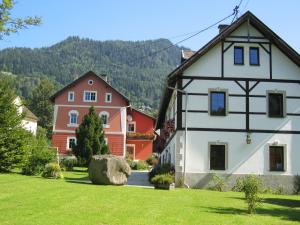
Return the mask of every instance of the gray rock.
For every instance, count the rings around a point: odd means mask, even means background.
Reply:
[[[96,155],[94,156],[93,156],[91,161],[89,165],[89,178],[94,184],[113,185],[122,185],[126,183],[128,178],[131,173],[131,170],[125,159],[117,156],[111,155]]]

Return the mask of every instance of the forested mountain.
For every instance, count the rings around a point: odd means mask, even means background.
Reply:
[[[79,76],[90,70],[94,71],[98,74],[106,74],[111,84],[130,99],[136,106],[143,105],[150,106],[154,108],[158,107],[160,96],[166,75],[173,70],[176,66],[180,64],[180,48],[176,46],[165,51],[155,54],[152,53],[167,47],[172,44],[169,40],[163,39],[144,41],[98,41],[76,37],[70,37],[65,40],[49,47],[32,49],[26,48],[10,48],[0,51],[0,71],[10,72],[16,75],[19,81],[19,90],[24,97],[30,95],[31,86],[35,84],[38,78],[45,76],[54,81],[58,89],[72,81]]]

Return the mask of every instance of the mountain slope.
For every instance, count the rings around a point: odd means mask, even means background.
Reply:
[[[180,48],[176,46],[167,50],[154,55],[151,53],[167,47],[172,44],[169,40],[165,39],[131,42],[133,41],[96,41],[88,39],[81,39],[78,37],[70,37],[65,40],[49,47],[33,49],[25,48],[10,48],[0,51],[0,71],[10,72],[19,76],[24,76],[37,77],[46,76],[60,84],[65,85],[86,72],[91,70],[99,74],[107,74],[112,85],[125,95],[130,98],[135,105],[147,105],[157,109],[161,92],[165,77],[170,72],[180,63]]]

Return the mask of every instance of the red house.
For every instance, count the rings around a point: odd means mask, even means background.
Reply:
[[[134,159],[145,159],[152,153],[152,149],[154,122],[155,119],[141,112],[137,113],[143,116],[136,116],[136,113],[131,113],[132,116],[127,116],[127,112],[138,112],[131,108],[129,100],[114,88],[107,82],[106,76],[97,76],[94,72],[90,71],[85,74],[68,85],[56,93],[50,98],[54,106],[53,127],[52,144],[59,149],[60,154],[67,154],[71,153],[71,148],[76,142],[75,130],[80,124],[84,115],[88,113],[90,107],[93,106],[101,118],[105,132],[106,140],[113,155],[126,156],[126,145],[129,140],[130,147],[134,145]],[[127,140],[127,131],[131,134],[138,132],[146,132],[148,136],[143,139],[135,137],[131,137]],[[127,123],[130,118],[135,122],[135,129],[132,133],[132,123]],[[141,141],[152,142],[148,145],[144,144],[140,145]],[[153,122],[148,123],[150,117]],[[152,133],[152,140],[150,138]]]

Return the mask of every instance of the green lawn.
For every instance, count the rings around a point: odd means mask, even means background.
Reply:
[[[246,215],[246,206],[244,202],[242,193],[227,192],[225,193],[202,190],[195,190],[177,189],[173,191],[168,191],[126,186],[98,186],[84,183],[87,173],[79,171],[75,172],[64,172],[65,180],[55,180],[13,174],[0,174],[0,224],[15,224],[22,225],[31,224],[35,225],[58,224],[81,224],[85,225],[116,224],[124,225],[145,224],[153,225],[160,224],[193,224],[231,224],[279,224],[300,224],[300,196],[276,195],[264,195],[264,203],[258,210],[256,215]]]

